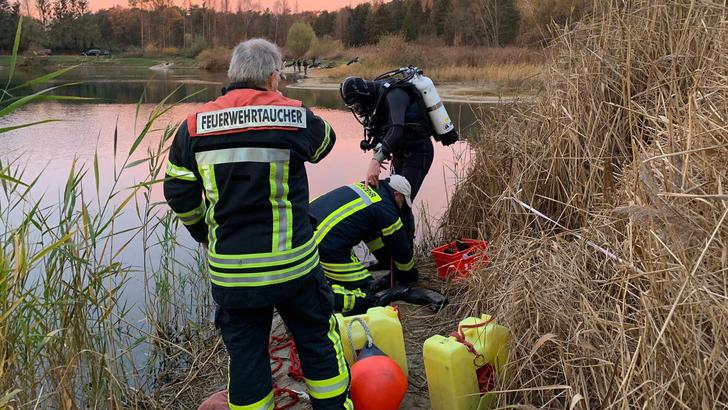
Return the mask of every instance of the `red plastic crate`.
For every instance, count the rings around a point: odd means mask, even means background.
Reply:
[[[476,263],[487,263],[488,260],[487,251],[489,245],[487,241],[468,239],[462,239],[461,241],[470,247],[461,251],[457,250],[456,241],[451,242],[433,249],[431,253],[434,258],[437,269],[438,277],[443,280],[452,275],[458,278],[463,278],[469,276],[472,266]],[[453,249],[455,253],[446,253],[446,249]]]

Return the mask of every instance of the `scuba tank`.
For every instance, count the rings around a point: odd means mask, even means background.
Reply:
[[[421,94],[427,108],[429,117],[436,134],[435,139],[439,141],[444,145],[449,145],[457,141],[459,137],[457,131],[448,114],[443,104],[431,79],[423,75],[421,70],[414,68],[416,72],[414,76],[409,80]]]

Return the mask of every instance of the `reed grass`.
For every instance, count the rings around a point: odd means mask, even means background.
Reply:
[[[486,312],[510,328],[512,341],[508,372],[499,380],[500,407],[516,406],[577,409],[614,408],[725,408],[728,404],[728,315],[728,205],[724,185],[728,177],[728,24],[728,9],[723,1],[641,0],[626,2],[609,0],[595,3],[592,18],[568,32],[557,33],[553,62],[547,67],[544,91],[532,103],[518,105],[496,126],[484,124],[482,135],[472,142],[477,158],[455,194],[442,232],[446,237],[473,236],[490,239],[491,262],[463,285],[451,288],[451,300],[458,300],[456,318]],[[546,220],[522,204],[531,206],[562,226]]]
[[[165,99],[143,119],[141,105],[136,108],[140,127],[128,152],[120,152],[118,130],[99,143],[113,145],[113,163],[103,163],[96,154],[92,165],[73,162],[58,200],[38,183],[43,173],[59,171],[44,169],[38,176],[23,168],[23,157],[0,165],[0,370],[0,408],[170,408],[187,388],[180,388],[179,376],[186,373],[188,381],[200,372],[200,359],[209,356],[208,341],[218,339],[208,320],[211,310],[200,250],[181,247],[177,239],[177,223],[169,210],[152,201],[152,192],[163,179],[166,151],[177,125],[158,128],[157,121],[175,105]],[[59,77],[75,67],[63,69],[19,85],[12,85],[22,22],[19,24],[7,82],[0,91],[0,118],[29,104],[51,100],[76,100],[80,98],[53,95],[54,86],[33,92],[27,90]],[[147,175],[133,186],[123,186],[124,175],[129,169],[147,165]],[[121,256],[130,250],[143,256],[144,266],[130,266]],[[145,291],[146,303],[142,307],[128,305],[129,292]],[[61,119],[42,119],[30,124],[16,124],[0,129],[2,133]],[[118,216],[136,213],[137,221],[130,226],[119,226]],[[103,174],[112,176],[108,192],[99,181]],[[129,285],[133,280],[144,283],[140,288]]]

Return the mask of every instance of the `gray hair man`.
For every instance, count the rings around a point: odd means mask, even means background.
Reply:
[[[301,359],[305,380],[315,409],[353,409],[349,393],[350,378],[333,312],[333,296],[322,271],[308,208],[309,194],[304,162],[317,163],[329,153],[336,140],[330,125],[303,106],[301,102],[284,97],[278,90],[283,61],[277,47],[264,39],[252,39],[239,44],[233,52],[228,73],[231,83],[223,89],[223,95],[194,111],[180,127],[171,146],[164,189],[168,204],[193,237],[207,249],[213,299],[218,305],[215,320],[230,356],[229,375],[229,408],[234,409],[273,409],[274,396],[268,350],[273,310],[277,310],[293,336]]]

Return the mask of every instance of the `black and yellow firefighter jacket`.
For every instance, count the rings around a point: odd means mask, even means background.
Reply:
[[[353,247],[364,240],[370,246],[378,249],[383,247],[388,250],[398,271],[407,272],[415,269],[412,246],[402,223],[401,212],[394,199],[394,192],[386,180],[382,180],[376,190],[361,183],[356,183],[338,188],[315,199],[311,205],[311,213],[318,223],[315,234],[321,256],[321,264],[328,279],[338,283],[357,282],[370,278],[370,274],[360,261],[352,254]]]
[[[335,142],[335,135],[330,125],[303,106],[301,102],[284,97],[280,93],[232,84],[223,96],[202,106],[181,125],[170,149],[164,192],[169,205],[196,241],[208,244],[208,260],[213,292],[234,288],[265,287],[290,281],[302,277],[318,266],[319,260],[312,224],[309,218],[309,194],[305,162],[317,163],[329,153]]]

